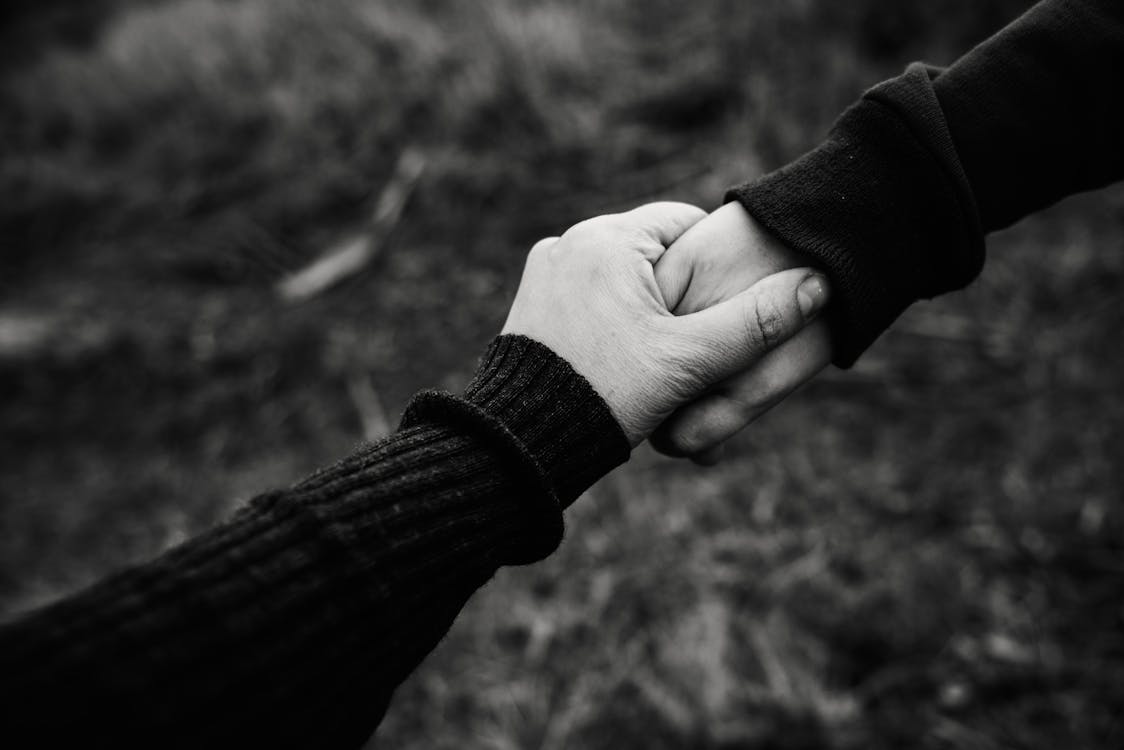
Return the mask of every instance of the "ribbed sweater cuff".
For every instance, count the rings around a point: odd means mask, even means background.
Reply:
[[[939,71],[915,63],[901,76],[876,86],[842,115],[823,144],[791,164],[758,180],[730,189],[725,199],[739,201],[757,221],[787,245],[808,255],[826,271],[833,284],[833,305],[828,317],[833,329],[834,361],[840,367],[850,367],[867,347],[913,302],[966,286],[979,273],[984,261],[983,234],[971,189],[957,156],[931,82]]]
[[[423,391],[413,398],[401,422],[404,428],[428,422],[450,426],[474,435],[503,455],[513,472],[532,492],[526,509],[540,539],[553,538],[553,545],[542,541],[532,546],[554,548],[563,534],[561,511],[603,475],[629,459],[629,444],[607,405],[585,378],[546,346],[527,337],[506,335],[497,337],[488,348],[462,399],[443,392]]]

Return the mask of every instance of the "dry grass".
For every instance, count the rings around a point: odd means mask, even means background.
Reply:
[[[0,610],[15,613],[205,528],[253,492],[289,481],[348,450],[370,426],[370,402],[394,415],[418,386],[459,386],[500,321],[530,242],[588,215],[663,196],[714,204],[726,185],[778,164],[809,146],[856,93],[915,58],[945,61],[1014,12],[1020,2],[642,2],[506,0],[484,4],[269,0],[110,1],[23,11],[8,28],[0,84],[0,290]],[[1124,687],[1122,500],[1124,245],[1124,194],[1119,189],[1070,201],[993,239],[986,276],[969,291],[910,311],[852,372],[830,372],[736,440],[728,463],[707,472],[641,452],[574,507],[564,548],[542,565],[503,572],[473,600],[441,647],[400,691],[375,745],[410,748],[849,747],[1119,747]],[[298,307],[279,302],[273,285],[363,224],[400,153],[420,148],[430,164],[386,249],[366,272]],[[99,21],[95,33],[73,34],[72,13]]]

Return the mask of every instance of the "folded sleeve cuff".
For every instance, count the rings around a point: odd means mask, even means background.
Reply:
[[[833,284],[833,302],[828,319],[833,329],[834,364],[848,368],[911,303],[963,287],[978,275],[984,260],[983,233],[971,189],[959,160],[931,83],[939,70],[915,63],[901,76],[874,87],[842,115],[822,145],[787,166],[760,179],[731,189],[725,199],[739,201],[756,220],[785,244],[804,253],[825,270]]]
[[[561,539],[563,529],[561,512],[598,479],[629,458],[629,444],[609,408],[585,378],[543,344],[526,337],[503,335],[492,341],[463,397],[436,391],[423,391],[414,397],[402,419],[403,428],[425,423],[443,424],[474,436],[502,455],[513,474],[530,490],[526,508],[533,533],[527,543],[527,559],[540,559],[542,549],[553,549]]]

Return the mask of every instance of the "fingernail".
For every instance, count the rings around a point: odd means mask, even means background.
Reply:
[[[828,298],[826,279],[819,273],[811,273],[799,285],[797,289],[797,298],[802,313],[805,318],[810,318],[823,308]]]

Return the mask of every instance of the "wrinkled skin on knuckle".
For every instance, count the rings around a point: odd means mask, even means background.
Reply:
[[[760,402],[752,396],[746,397],[742,394],[723,392],[719,397],[712,408],[719,409],[725,412],[725,416],[731,420],[746,423],[756,416],[760,407]]]
[[[561,236],[571,250],[588,252],[601,249],[608,243],[613,241],[619,232],[619,220],[611,215],[605,215],[584,220],[572,226]]]
[[[767,368],[756,369],[744,382],[738,384],[725,394],[732,403],[737,404],[747,417],[751,416],[754,418],[780,402],[796,388],[798,384],[790,379],[785,373]]]
[[[709,447],[703,432],[701,423],[697,420],[691,419],[678,426],[672,431],[670,438],[675,450],[682,455],[689,456],[700,452]]]
[[[750,423],[760,415],[760,410],[752,403],[736,401],[720,394],[710,394],[683,412],[683,417],[674,427],[672,435],[675,449],[687,455],[699,454],[716,446]]]
[[[781,343],[784,339],[785,323],[784,311],[774,303],[760,297],[756,297],[751,305],[746,306],[744,326],[749,355],[756,357],[760,357]]]
[[[630,249],[646,253],[655,250],[664,251],[658,240],[642,228],[634,226],[623,226],[617,229],[613,239],[617,247],[621,249]]]
[[[677,413],[676,417],[668,426],[663,436],[663,442],[671,454],[681,456],[692,456],[714,447],[721,439],[721,419],[716,407],[721,407],[721,401],[709,397],[692,404]]]

